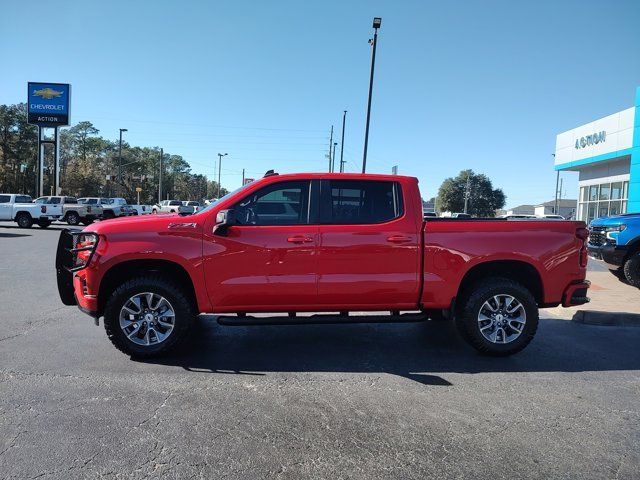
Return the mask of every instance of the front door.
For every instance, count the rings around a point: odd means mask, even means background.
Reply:
[[[417,225],[415,219],[418,212],[406,213],[412,206],[403,201],[402,185],[398,182],[371,180],[322,180],[320,207],[320,228],[318,296],[320,304],[335,310],[384,310],[386,306],[392,306],[396,309],[415,309],[418,302],[420,284],[421,260],[420,244],[421,224]]]
[[[317,257],[318,227],[310,221],[311,180],[275,182],[251,193],[233,206],[239,223],[228,228],[226,235],[222,236],[211,232],[204,235],[204,267],[208,293],[215,312],[240,312],[263,311],[268,312],[300,310],[317,303]]]

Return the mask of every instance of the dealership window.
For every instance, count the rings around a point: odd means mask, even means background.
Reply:
[[[628,181],[621,181],[617,182],[609,182],[596,185],[585,186],[580,188],[580,199],[578,208],[579,212],[578,218],[587,223],[596,218],[621,214],[627,212]]]

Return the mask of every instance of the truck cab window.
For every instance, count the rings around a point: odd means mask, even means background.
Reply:
[[[0,195],[0,203],[9,203],[11,199],[10,195]],[[16,203],[19,203],[17,199],[17,196],[16,199]]]
[[[329,192],[323,191],[323,199],[321,203],[322,214],[321,212],[322,223],[337,224],[373,224],[387,222],[403,215],[403,205],[400,185],[394,182],[382,181],[333,180],[327,183]]]
[[[308,223],[309,187],[309,181],[290,181],[270,185],[253,193],[238,203],[235,207],[238,223],[242,225],[295,225]]]

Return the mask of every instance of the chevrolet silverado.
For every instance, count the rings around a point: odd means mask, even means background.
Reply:
[[[98,321],[103,316],[106,333],[116,347],[131,356],[149,357],[169,352],[185,341],[198,313],[216,313],[220,323],[234,325],[359,322],[407,322],[439,317],[453,318],[462,337],[481,353],[502,356],[519,352],[532,340],[538,326],[538,308],[577,305],[587,302],[587,230],[583,222],[525,220],[424,218],[418,182],[414,177],[365,174],[268,174],[262,179],[239,188],[191,216],[167,215],[116,219],[61,233],[56,259],[59,294],[65,305],[75,305]],[[255,312],[288,313],[288,316],[254,317],[246,314]],[[355,312],[382,312],[386,315],[349,315]],[[297,316],[298,312],[320,312],[310,316]]]

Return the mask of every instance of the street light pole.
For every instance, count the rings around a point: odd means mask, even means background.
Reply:
[[[340,166],[339,170],[341,174],[342,173],[344,172],[344,163],[343,159],[344,147],[344,139],[345,131],[346,115],[347,111],[345,110],[343,114],[342,132],[341,137],[341,151]]]
[[[329,173],[333,172],[332,171],[333,166],[332,163],[332,154],[333,134],[333,124],[331,127],[331,131],[329,145]]]
[[[559,177],[560,172],[558,169],[557,171],[555,193],[554,210],[553,214],[558,214],[558,197]],[[553,157],[555,162],[555,154],[552,154]]]
[[[158,194],[158,203],[159,205],[162,201],[162,185],[163,163],[163,148],[160,149],[159,169],[159,173]]]
[[[374,36],[370,41],[372,45],[372,55],[370,77],[368,100],[366,123],[363,157],[362,173],[366,173],[366,166],[368,143],[369,130],[372,95],[373,84],[377,42],[377,32],[381,25],[381,18],[376,16],[373,20]]]
[[[227,156],[229,154],[225,153],[223,154],[219,153],[217,154],[219,157],[218,174],[218,196],[217,194],[218,199],[220,198],[221,190],[221,160],[223,156]]]
[[[121,171],[122,165],[122,136],[123,132],[127,132],[129,130],[121,128],[119,130],[119,153],[118,174],[118,189],[122,194],[122,175]]]

